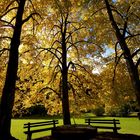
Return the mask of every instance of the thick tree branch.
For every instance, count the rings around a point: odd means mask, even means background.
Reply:
[[[39,13],[35,12],[33,13],[32,13],[26,18],[22,21],[22,25],[26,22],[32,18],[34,22],[34,20],[35,20],[33,16],[36,15],[40,17],[41,19],[41,15]]]

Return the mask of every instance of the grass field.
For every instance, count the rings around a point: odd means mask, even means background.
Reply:
[[[123,133],[132,134],[140,135],[140,120],[137,119],[139,118],[131,117],[133,118],[127,117],[129,118],[116,117],[118,118],[115,118],[120,120],[121,128],[121,130],[119,130],[119,133]],[[24,131],[23,126],[24,123],[33,122],[37,122],[46,120],[48,119],[12,119],[12,135],[20,140],[24,140],[26,139],[26,135],[22,132]],[[50,131],[46,132],[42,132],[35,134],[33,134],[33,138],[35,138],[45,136],[50,134]],[[84,118],[79,118],[81,119],[75,119],[73,120],[72,118],[72,123],[76,122],[76,124],[84,124]],[[112,119],[115,117],[104,117],[104,119]],[[59,125],[63,124],[62,123],[62,119],[59,119]],[[107,131],[106,129],[105,131]]]

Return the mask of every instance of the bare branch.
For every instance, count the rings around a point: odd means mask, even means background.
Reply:
[[[136,37],[136,36],[140,36],[140,33],[136,34],[130,34],[129,32],[129,36],[125,37],[125,40],[129,38]]]
[[[119,42],[116,42],[115,47],[115,62],[116,64],[118,54],[117,53],[117,46]]]
[[[58,25],[54,25],[51,30],[52,31],[55,27],[60,29],[62,28]]]
[[[103,7],[99,9],[98,10],[91,14],[89,18],[93,16],[100,11],[104,9],[106,9],[106,7]]]
[[[55,90],[50,87],[47,86],[43,88],[38,92],[40,93],[44,91],[45,90],[50,90],[57,94],[60,99],[61,97],[60,93],[59,93]]]
[[[76,99],[76,94],[77,94],[79,98],[80,96],[78,93],[78,91],[77,93],[73,86],[69,81],[68,84],[72,90],[73,95],[76,105],[78,105],[78,103]]]
[[[133,15],[139,20],[140,20],[140,17],[133,12],[130,14]]]
[[[121,59],[121,57],[125,54],[123,53],[117,58],[119,59],[115,60],[115,65],[114,70],[113,74],[114,72],[113,77],[113,81],[112,79],[113,83],[114,84],[116,74],[116,70],[117,66],[119,63]]]
[[[6,36],[2,36],[1,38],[0,36],[0,40],[5,39],[10,39],[11,40],[13,38]]]
[[[56,40],[52,43],[51,48],[56,44],[54,43],[57,43],[61,45],[61,42],[58,40]]]
[[[125,37],[125,36],[127,28],[128,18],[127,19],[124,24],[123,35],[124,39]]]
[[[29,0],[29,2],[30,2],[32,6],[34,11],[36,11],[32,2],[32,0]]]
[[[67,48],[67,52],[72,46],[74,47],[76,51],[78,56],[78,60],[80,61],[79,57],[80,59],[79,55],[80,57],[79,51],[76,45],[75,45],[71,42],[68,43],[72,44]]]
[[[115,9],[114,6],[110,6],[112,7],[113,7],[113,8],[112,11],[117,13],[122,19],[124,19],[123,15],[117,10]]]
[[[66,40],[69,39],[70,36],[77,31],[82,29],[87,27],[80,27],[78,28],[77,28],[73,31],[69,32],[69,34],[66,38]]]
[[[57,52],[62,55],[62,53],[57,49],[59,48],[51,48],[53,47],[49,48],[48,49],[56,51],[54,52],[56,53]]]
[[[83,86],[83,85],[80,78],[72,72],[73,73],[68,73],[68,75],[74,76],[78,81],[79,84],[82,88]]]
[[[61,72],[61,70],[61,69],[60,65],[59,65],[55,66],[55,67],[52,73],[53,73],[52,77],[50,81],[48,83],[49,85],[52,81],[53,83],[55,79],[59,72]],[[59,69],[56,73],[55,71],[58,67],[60,70]]]
[[[136,65],[135,65],[136,67],[137,69],[140,63],[140,57],[137,61]]]
[[[68,70],[71,65],[72,67],[73,68],[71,69],[76,70],[75,64],[71,61],[68,63]]]
[[[0,50],[0,58],[5,51],[9,51],[11,49],[5,48],[4,48]]]
[[[58,50],[59,48],[60,47],[54,48],[51,47],[50,50],[54,50],[56,52],[54,52],[57,56],[57,51],[62,57],[62,53]],[[51,65],[53,61],[55,56],[53,54],[53,56],[49,64],[49,67]],[[58,58],[61,60],[61,57]]]
[[[132,58],[137,55],[140,51],[140,48],[138,49],[132,54]]]
[[[87,44],[87,41],[83,40],[81,40],[74,43],[72,42],[67,41],[69,42],[65,42],[70,44],[71,45],[67,48],[67,52],[72,46],[77,48],[76,44],[86,42]]]
[[[51,52],[51,48],[37,48],[42,50],[45,51],[46,50],[47,51],[54,55],[58,60],[61,64],[62,64],[62,63],[61,59],[56,55],[58,54],[55,54],[52,50]]]
[[[5,10],[9,10],[7,9],[17,0],[14,0],[10,2],[7,6]]]
[[[30,52],[32,50],[27,50],[25,51],[18,56],[21,56],[26,53]]]
[[[6,15],[13,10],[18,9],[18,7],[14,7],[12,8],[11,8],[4,13],[0,16],[0,19]]]
[[[13,20],[17,18],[16,17],[15,15],[10,21],[11,24]]]
[[[14,28],[14,26],[15,25],[11,24],[12,23],[5,20],[0,19],[0,21],[5,23],[9,25],[2,25],[4,26],[8,26]]]
[[[75,63],[74,62],[75,68],[77,66],[81,68],[90,75],[92,74],[83,66],[79,64]]]

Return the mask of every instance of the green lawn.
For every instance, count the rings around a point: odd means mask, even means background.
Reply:
[[[123,133],[134,134],[140,135],[140,120],[137,119],[139,118],[126,118],[118,117],[115,119],[119,119],[121,124],[121,130],[119,130],[119,133]],[[24,131],[23,126],[24,123],[32,122],[43,121],[47,119],[12,119],[12,135],[20,140],[24,140],[26,139],[26,135],[22,132]],[[48,135],[50,134],[50,131],[46,132],[43,132],[35,134],[33,134],[33,138],[35,138]],[[75,119],[76,124],[84,124],[84,118],[82,119]],[[104,117],[104,119],[112,119],[115,117]],[[59,123],[61,126],[62,122],[62,119],[59,119]],[[74,123],[74,121],[72,118],[72,123]]]

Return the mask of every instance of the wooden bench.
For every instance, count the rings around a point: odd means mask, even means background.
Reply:
[[[117,134],[117,130],[121,129],[121,127],[116,125],[120,125],[120,124],[119,120],[114,119],[112,120],[107,120],[103,119],[105,120],[101,119],[85,119],[85,123],[87,123],[89,125],[93,124],[94,127],[101,129],[113,129],[113,131],[116,135]]]
[[[27,134],[27,140],[31,140],[32,134],[34,133],[38,133],[39,132],[51,130],[52,128],[56,127],[56,124],[58,124],[58,120],[51,120],[42,122],[29,123],[31,122],[24,124],[24,128],[25,128],[28,130],[23,132],[26,134]],[[39,128],[40,127],[42,128]]]

